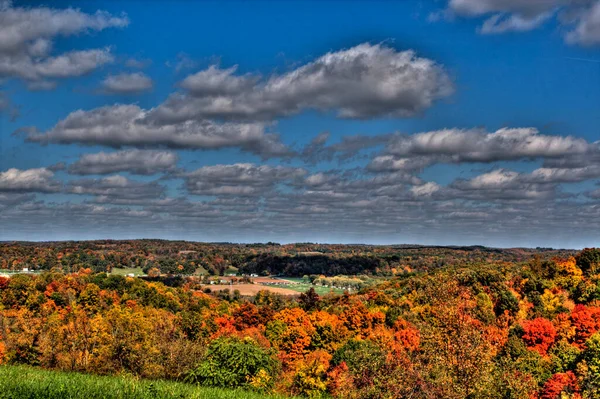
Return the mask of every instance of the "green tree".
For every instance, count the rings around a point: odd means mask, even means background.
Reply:
[[[187,380],[191,382],[195,382],[205,386],[218,387],[229,387],[234,388],[250,385],[253,379],[266,372],[269,376],[277,373],[279,365],[270,352],[260,346],[250,338],[241,339],[232,337],[227,338],[220,338],[212,342],[208,349],[206,358],[201,362],[199,366],[188,375]]]

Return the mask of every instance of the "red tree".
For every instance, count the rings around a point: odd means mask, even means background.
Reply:
[[[547,351],[554,342],[556,335],[556,331],[554,325],[548,320],[544,318],[537,318],[533,320],[523,322],[522,325],[524,332],[522,338],[528,348],[536,351],[542,355],[546,355]]]
[[[561,399],[561,393],[568,393],[578,395],[573,397],[579,397],[579,387],[576,376],[570,370],[565,373],[558,373],[553,375],[544,385],[542,392],[541,399]]]

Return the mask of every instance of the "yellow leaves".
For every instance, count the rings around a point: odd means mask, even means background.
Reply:
[[[556,289],[550,290],[546,288],[540,298],[542,308],[548,315],[552,316],[556,314],[563,306],[564,302],[568,299],[568,295],[563,291]]]
[[[523,299],[519,301],[519,309],[516,316],[516,320],[526,320],[531,309],[535,308],[534,307],[533,303],[530,302],[525,299]]]
[[[250,380],[250,386],[254,389],[260,392],[264,392],[268,391],[272,384],[273,377],[269,373],[263,369],[260,369],[257,374],[253,376]]]
[[[576,259],[572,256],[566,259],[556,259],[555,262],[557,266],[558,271],[570,276],[581,277],[583,273],[580,268],[576,264]]]
[[[556,259],[554,260],[556,264],[558,273],[558,277],[556,279],[557,285],[564,287],[572,287],[576,285],[583,280],[583,273],[581,269],[577,266],[575,258],[572,256],[566,259]]]
[[[319,397],[326,392],[327,388],[327,373],[331,359],[331,355],[325,351],[320,350],[309,353],[304,360],[297,363],[292,378],[292,391],[297,394],[303,395],[312,398]]]
[[[569,314],[564,313],[560,313],[553,321],[554,326],[556,330],[557,336],[557,341],[564,339],[569,341],[572,340],[575,335],[576,331],[575,326],[572,325]]]

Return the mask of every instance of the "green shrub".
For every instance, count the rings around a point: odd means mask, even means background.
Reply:
[[[275,375],[279,365],[270,352],[261,347],[249,338],[242,339],[236,338],[221,338],[212,342],[208,349],[207,355],[197,368],[189,374],[187,380],[204,386],[228,388],[247,386],[260,374]]]

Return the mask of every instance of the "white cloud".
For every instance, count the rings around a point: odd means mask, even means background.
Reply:
[[[117,148],[125,146],[146,147],[159,147],[197,149],[213,149],[237,147],[264,157],[285,156],[289,153],[289,149],[281,143],[276,135],[264,133],[266,126],[261,123],[217,123],[210,121],[189,121],[166,125],[157,125],[146,118],[151,111],[145,110],[136,105],[114,105],[97,108],[89,111],[78,110],[73,112],[47,132],[40,132],[33,128],[21,129],[27,136],[27,140],[44,144],[50,143],[96,145],[101,145]]]
[[[134,181],[120,175],[115,175],[99,179],[82,179],[69,182],[68,188],[68,192],[73,194],[97,196],[101,200],[111,199],[116,200],[124,199],[129,200],[135,200],[146,199],[144,200],[157,199],[163,197],[165,193],[165,188],[155,182],[142,182]]]
[[[306,173],[305,169],[280,166],[258,165],[243,163],[238,164],[209,166],[203,167],[187,174],[185,178],[188,192],[199,195],[262,195],[271,190],[278,184],[289,182],[304,176]]]
[[[441,188],[437,183],[433,182],[428,182],[421,185],[411,187],[410,192],[416,197],[431,197],[434,193],[438,192]]]
[[[471,163],[478,162],[487,163],[501,161],[537,159],[561,159],[570,156],[577,156],[584,157],[599,150],[597,146],[583,139],[569,136],[544,135],[534,128],[503,128],[493,132],[487,132],[481,129],[446,129],[409,135],[397,135],[392,137],[382,154],[375,157],[368,166],[371,171],[408,170],[419,170],[427,166],[439,163]]]
[[[134,73],[123,73],[116,75],[111,75],[105,78],[102,83],[102,92],[109,94],[137,94],[152,89],[153,85],[152,79],[140,72]]]
[[[6,171],[0,173],[0,192],[57,192],[60,188],[60,183],[59,183],[53,179],[54,173],[46,168],[39,168],[24,170],[13,168],[11,168]]]
[[[595,0],[456,0],[448,0],[448,9],[432,13],[430,20],[434,21],[443,16],[450,20],[453,15],[469,18],[483,18],[483,23],[477,30],[483,34],[496,34],[508,32],[521,32],[534,30],[553,18],[562,26],[566,43],[588,46],[600,44],[600,1]]]
[[[600,44],[600,1],[598,1],[588,9],[579,13],[576,19],[575,27],[567,33],[566,38],[567,42],[579,44],[587,46],[596,45]]]
[[[268,120],[297,113],[305,109],[315,109],[323,111],[335,111],[343,118],[368,118],[389,116],[400,117],[412,116],[430,107],[435,101],[451,94],[453,87],[449,77],[442,67],[429,59],[417,57],[413,51],[399,51],[383,45],[362,44],[349,49],[328,53],[309,63],[282,75],[273,75],[266,80],[254,75],[235,75],[237,67],[222,69],[214,66],[189,76],[181,82],[181,87],[187,90],[186,94],[179,93],[173,95],[153,112],[153,117],[158,121],[168,122],[195,119]]]
[[[103,152],[92,154],[84,154],[74,163],[68,167],[69,173],[82,175],[93,174],[107,174],[119,172],[128,172],[133,174],[146,175],[151,175],[160,172],[171,171],[175,169],[178,158],[176,153],[169,151],[160,151],[132,149],[128,150],[109,153]]]
[[[92,31],[99,31],[113,27],[126,27],[129,22],[126,16],[115,16],[102,11],[91,14],[84,13],[77,9],[54,9],[46,7],[13,7],[12,3],[4,1],[0,7],[0,78],[17,78],[25,80],[34,88],[49,88],[50,83],[37,83],[48,78],[64,78],[83,75],[113,60],[109,49],[92,49],[80,51],[73,51],[51,56],[54,39]]]

